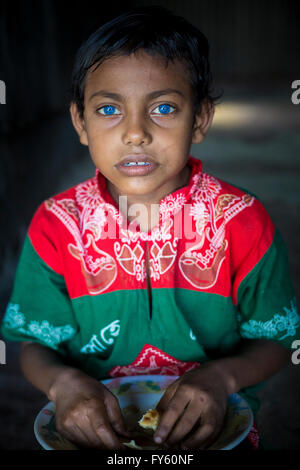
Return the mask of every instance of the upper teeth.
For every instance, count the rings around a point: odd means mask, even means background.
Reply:
[[[145,165],[149,165],[149,163],[147,162],[130,162],[126,163],[123,165],[127,166],[140,165],[138,166]]]

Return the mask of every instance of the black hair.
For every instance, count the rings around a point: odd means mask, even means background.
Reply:
[[[71,89],[72,101],[76,103],[81,117],[83,117],[84,107],[84,93],[85,81],[88,71],[95,65],[94,71],[106,59],[116,56],[129,55],[141,49],[150,54],[162,56],[166,61],[178,59],[187,65],[194,93],[194,115],[205,99],[213,106],[220,96],[212,96],[212,76],[209,61],[209,42],[203,33],[182,17],[176,15],[163,7],[156,6],[138,7],[124,13],[101,26],[83,43],[77,53],[73,70]]]

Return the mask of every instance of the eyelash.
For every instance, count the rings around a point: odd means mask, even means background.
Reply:
[[[155,113],[152,115],[159,116],[167,116],[175,114],[176,110],[177,112],[177,107],[169,103],[165,103],[167,102],[157,105],[152,111],[151,114],[158,108],[161,106],[167,106],[173,109],[173,111],[171,111],[168,113]],[[108,105],[104,105],[96,109],[96,113],[101,115],[102,116],[109,117],[114,116],[118,116],[121,114],[120,112],[115,114],[113,113],[109,114],[101,113],[100,111],[106,107],[109,108],[107,107],[113,108],[119,111],[117,107],[113,105],[109,104],[110,105],[106,104]]]

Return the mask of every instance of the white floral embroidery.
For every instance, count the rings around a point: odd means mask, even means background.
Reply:
[[[87,206],[94,209],[98,206],[101,201],[98,189],[97,182],[95,178],[94,178],[81,183],[76,186],[76,199],[81,206],[83,207]]]
[[[191,206],[190,211],[190,215],[192,215],[194,220],[197,221],[201,221],[201,225],[205,225],[209,220],[209,212],[205,205],[202,201],[197,201]]]
[[[264,322],[262,321],[250,320],[247,322],[241,323],[241,336],[249,339],[256,338],[265,338],[270,339],[275,337],[281,332],[287,332],[278,339],[282,340],[289,336],[294,336],[296,332],[296,328],[300,326],[300,318],[296,306],[296,298],[291,301],[291,308],[284,307],[285,315],[275,314],[272,319]]]
[[[199,189],[197,190],[196,197],[197,198],[202,201],[208,202],[211,200],[209,199],[214,199],[218,195],[221,190],[221,185],[219,181],[215,178],[206,173],[202,173],[201,176]]]
[[[178,193],[175,198],[173,195],[169,195],[164,198],[160,203],[160,208],[162,224],[164,222],[178,211],[182,208],[186,201],[186,197],[182,194]]]
[[[71,325],[55,326],[51,325],[48,321],[44,320],[42,322],[36,321],[31,321],[26,325],[25,315],[19,311],[20,305],[9,303],[3,319],[3,324],[7,329],[14,330],[25,335],[38,339],[55,349],[57,349],[58,345],[63,342],[70,339],[75,333],[75,329]]]
[[[201,201],[196,201],[194,205],[192,205],[190,210],[190,214],[193,218],[193,219],[196,223],[196,229],[199,234],[202,238],[201,244],[203,245],[205,238],[204,230],[206,226],[209,221],[209,212],[207,209],[205,204]]]
[[[92,214],[91,211],[83,212],[83,213],[87,217],[83,217],[81,221],[82,225],[81,230],[83,234],[86,230],[90,230],[95,236],[95,241],[98,241],[100,239],[103,228],[106,225],[107,219],[104,207],[104,205],[99,205]]]

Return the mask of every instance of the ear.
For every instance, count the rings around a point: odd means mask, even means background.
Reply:
[[[204,101],[196,114],[193,128],[192,143],[197,144],[201,143],[204,139],[212,123],[214,115],[214,111],[215,109],[213,105],[207,101]]]
[[[76,102],[72,102],[70,106],[70,110],[71,118],[73,125],[79,137],[81,144],[88,146],[88,142],[87,133],[86,131],[84,119],[80,116]]]

